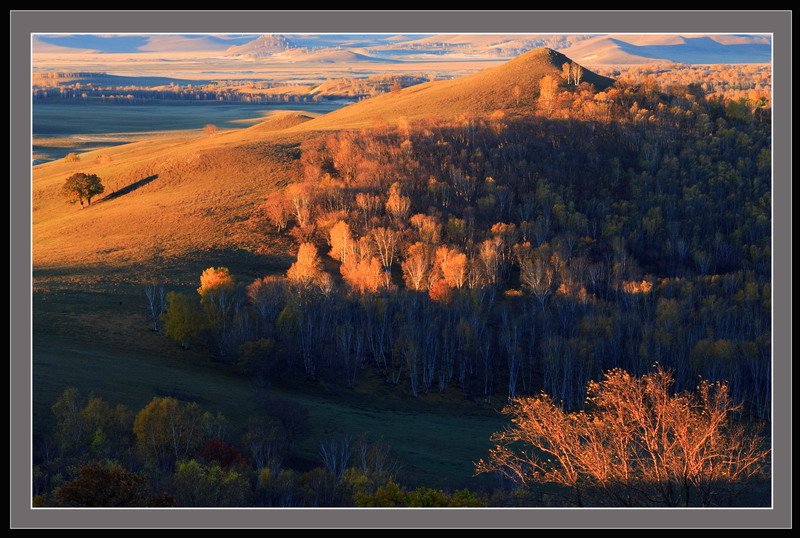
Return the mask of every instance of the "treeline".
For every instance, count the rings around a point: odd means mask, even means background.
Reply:
[[[252,506],[289,507],[376,506],[484,506],[487,500],[466,490],[450,492],[423,487],[408,489],[399,485],[396,479],[401,466],[385,442],[345,436],[323,439],[318,446],[316,463],[303,462],[300,469],[291,467],[295,445],[309,434],[308,411],[289,400],[266,400],[262,414],[247,421],[246,427],[233,426],[224,416],[204,411],[198,404],[171,397],[156,397],[138,413],[122,405],[113,406],[99,397],[80,395],[76,389],[67,389],[51,407],[57,423],[50,435],[36,436],[32,480],[34,507],[229,507]]]
[[[371,97],[433,80],[422,74],[409,74],[407,75],[391,73],[374,75],[365,78],[349,77],[329,79],[310,90],[315,94],[332,98],[342,97],[359,99]]]
[[[253,219],[298,239],[298,260],[285,275],[238,284],[225,268],[209,269],[223,285],[201,285],[200,294],[163,296],[167,333],[187,345],[205,335],[222,361],[239,361],[245,373],[269,379],[277,365],[354,386],[372,370],[415,396],[434,391],[461,390],[482,401],[547,391],[568,408],[583,406],[586,382],[617,366],[639,375],[656,362],[674,370],[677,390],[692,389],[697,378],[729,381],[733,397],[746,403],[744,414],[751,419],[769,419],[771,362],[770,143],[769,110],[752,103],[706,97],[694,87],[663,91],[652,85],[620,85],[598,94],[583,85],[569,92],[556,87],[542,97],[538,117],[514,120],[499,114],[487,119],[463,117],[459,122],[425,121],[326,135],[303,144],[304,179],[270,197]],[[168,326],[177,319],[180,335]],[[324,271],[323,262],[339,271]]]
[[[42,72],[33,74],[33,79],[35,83],[51,80],[56,80],[78,78],[90,78],[106,76],[108,75],[106,73],[92,72]]]
[[[273,95],[241,92],[234,90],[207,90],[200,88],[177,87],[173,89],[137,89],[123,88],[124,93],[118,93],[121,88],[74,88],[62,86],[57,88],[37,88],[32,91],[33,99],[42,101],[47,100],[82,101],[90,100],[121,104],[132,104],[156,100],[207,101],[232,102],[243,102],[257,104],[263,104],[293,102],[312,102],[318,100],[315,96],[307,95],[283,94]]]
[[[771,104],[772,82],[772,66],[768,64],[724,64],[702,65],[678,64],[653,64],[632,67],[620,70],[614,69],[597,69],[601,74],[632,83],[643,83],[656,84],[663,87],[670,86],[695,86],[710,96],[716,96],[734,100],[745,99],[767,105]]]
[[[214,84],[176,85],[151,88],[132,85],[121,86],[81,82],[54,86],[52,80],[76,78],[91,78],[92,73],[59,73],[54,76],[37,79],[38,83],[33,86],[32,95],[34,100],[57,100],[80,101],[101,99],[105,102],[127,104],[157,100],[177,100],[243,102],[258,104],[293,102],[316,102],[328,99],[363,99],[429,81],[429,77],[420,74],[406,75],[391,73],[360,78],[356,77],[331,79],[317,85],[305,85],[305,93],[298,92],[296,85],[266,81],[218,81]],[[285,93],[280,92],[281,87],[289,88]],[[277,88],[275,92],[264,93],[264,91]]]

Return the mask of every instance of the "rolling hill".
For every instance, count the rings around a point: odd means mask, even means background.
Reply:
[[[307,130],[312,129],[326,130],[363,127],[378,121],[392,122],[401,117],[413,118],[430,117],[453,119],[466,114],[475,116],[488,115],[500,110],[513,114],[525,114],[530,112],[539,92],[539,82],[547,75],[561,77],[563,64],[572,62],[568,57],[551,49],[540,48],[525,53],[502,65],[463,77],[444,81],[436,81],[417,85],[360,102],[343,108],[304,124],[298,129]],[[614,80],[585,70],[582,79],[600,89],[610,86]]]
[[[512,114],[530,113],[539,89],[539,81],[546,75],[561,76],[562,65],[571,61],[565,56],[549,49],[536,49],[500,66],[461,78],[422,84],[363,101],[313,119],[299,114],[271,118],[250,128],[202,137],[154,139],[83,154],[80,162],[53,162],[33,167],[33,265],[37,274],[69,273],[70,268],[94,269],[105,277],[117,270],[121,279],[128,272],[157,260],[187,260],[215,253],[249,252],[257,257],[267,252],[278,260],[288,261],[289,243],[264,245],[264,232],[248,225],[254,209],[272,191],[299,176],[299,143],[316,132],[372,125],[378,117],[390,123],[401,117],[435,116],[452,119],[465,115],[476,116],[502,110]],[[106,183],[106,193],[85,210],[66,204],[59,190],[67,177],[76,172],[96,173]],[[610,85],[613,80],[585,71],[584,80],[601,88]],[[101,153],[111,158],[95,159]]]
[[[35,281],[42,282],[50,277],[60,282],[70,281],[77,274],[95,274],[99,279],[135,281],[143,277],[142,267],[165,270],[216,254],[222,258],[240,253],[264,263],[287,253],[288,245],[271,245],[272,255],[258,258],[263,246],[263,234],[247,225],[254,208],[269,193],[297,175],[297,135],[291,141],[275,137],[276,129],[302,122],[305,117],[272,118],[253,128],[201,137],[154,139],[82,154],[79,162],[54,161],[33,167],[33,264]],[[67,177],[77,172],[98,174],[107,189],[94,200],[91,206],[83,209],[66,203],[61,193],[61,187]]]
[[[324,64],[337,63],[347,64],[356,63],[395,63],[395,60],[380,58],[375,58],[365,54],[351,50],[328,49],[316,50],[295,49],[286,51],[273,57],[275,59],[297,63],[306,63],[311,64],[320,63]]]

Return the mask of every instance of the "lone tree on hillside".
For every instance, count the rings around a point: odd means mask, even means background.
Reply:
[[[539,484],[555,485],[570,493],[572,502],[578,506],[610,504],[620,506],[715,506],[732,504],[734,494],[747,486],[750,479],[764,476],[770,450],[763,438],[731,420],[731,415],[740,409],[730,401],[726,384],[701,381],[696,391],[676,394],[672,391],[673,379],[669,372],[660,369],[638,378],[620,370],[609,371],[603,381],[589,383],[586,412],[566,413],[546,395],[514,399],[503,412],[511,416],[513,425],[492,436],[497,446],[490,451],[489,460],[476,463],[477,472],[497,472],[526,488]]]
[[[91,199],[95,196],[103,193],[105,189],[99,177],[94,174],[76,173],[67,179],[63,187],[63,192],[69,203],[74,203],[79,202],[83,208],[85,200],[87,206],[91,205]]]

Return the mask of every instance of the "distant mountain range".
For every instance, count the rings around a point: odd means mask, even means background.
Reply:
[[[583,65],[625,65],[667,62],[694,64],[719,63],[763,63],[771,61],[772,45],[770,36],[756,35],[677,35],[673,34],[617,35],[455,34],[421,35],[290,34],[283,35],[35,35],[32,52],[44,54],[94,53],[101,54],[180,54],[195,53],[199,56],[221,56],[233,58],[273,60],[277,62],[341,63],[390,61],[409,62],[431,59],[429,55],[459,57],[510,58],[536,48],[545,47],[560,51]]]
[[[616,65],[668,62],[692,64],[742,63],[765,63],[771,61],[772,47],[771,38],[764,36],[717,35],[609,35],[596,37],[576,43],[560,51],[579,63],[589,65]]]

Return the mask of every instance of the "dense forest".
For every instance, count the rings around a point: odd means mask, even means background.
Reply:
[[[219,360],[237,360],[239,345],[260,338],[275,344],[275,354],[306,373],[337,378],[352,386],[366,364],[379,369],[389,383],[405,383],[413,395],[455,387],[486,401],[546,390],[570,407],[582,405],[585,382],[616,366],[639,374],[655,363],[675,369],[679,390],[691,387],[698,375],[710,380],[730,379],[735,397],[748,401],[748,417],[769,418],[770,203],[769,111],[745,101],[707,100],[697,94],[630,86],[598,94],[556,95],[546,118],[464,118],[457,123],[409,122],[397,129],[381,128],[331,134],[306,142],[302,148],[304,179],[277,193],[260,208],[276,233],[292,233],[300,244],[297,261],[284,278],[273,276],[237,288],[233,275],[215,276],[220,280],[202,287],[196,301],[215,322],[214,340]],[[335,260],[339,274],[321,269],[325,256]]]
[[[477,405],[501,404],[545,392],[565,411],[579,411],[587,405],[587,387],[614,368],[645,376],[656,364],[672,373],[675,392],[694,390],[699,379],[727,384],[738,421],[763,425],[771,419],[771,108],[757,95],[727,98],[699,85],[621,81],[601,93],[589,85],[543,77],[535,114],[520,117],[499,111],[487,118],[464,115],[457,120],[403,119],[396,125],[322,134],[304,141],[298,150],[303,175],[256,207],[249,224],[269,235],[288,235],[296,241],[297,259],[287,272],[244,283],[225,267],[211,267],[199,276],[197,293],[180,293],[155,282],[145,292],[151,326],[184,347],[205,346],[218,362],[234,364],[260,388],[309,376],[350,389],[377,375],[385,386],[400,386],[412,398],[459,390]],[[322,466],[303,473],[281,465],[303,431],[302,411],[275,401],[271,417],[250,423],[243,435],[232,436],[224,418],[169,398],[157,398],[139,413],[68,391],[53,407],[59,427],[36,454],[33,491],[42,505],[78,506],[90,504],[213,506],[451,506],[512,505],[520,501],[508,490],[449,492],[398,485],[390,448],[367,440],[339,439],[321,447]],[[85,488],[99,480],[119,486],[105,498],[87,501]]]

